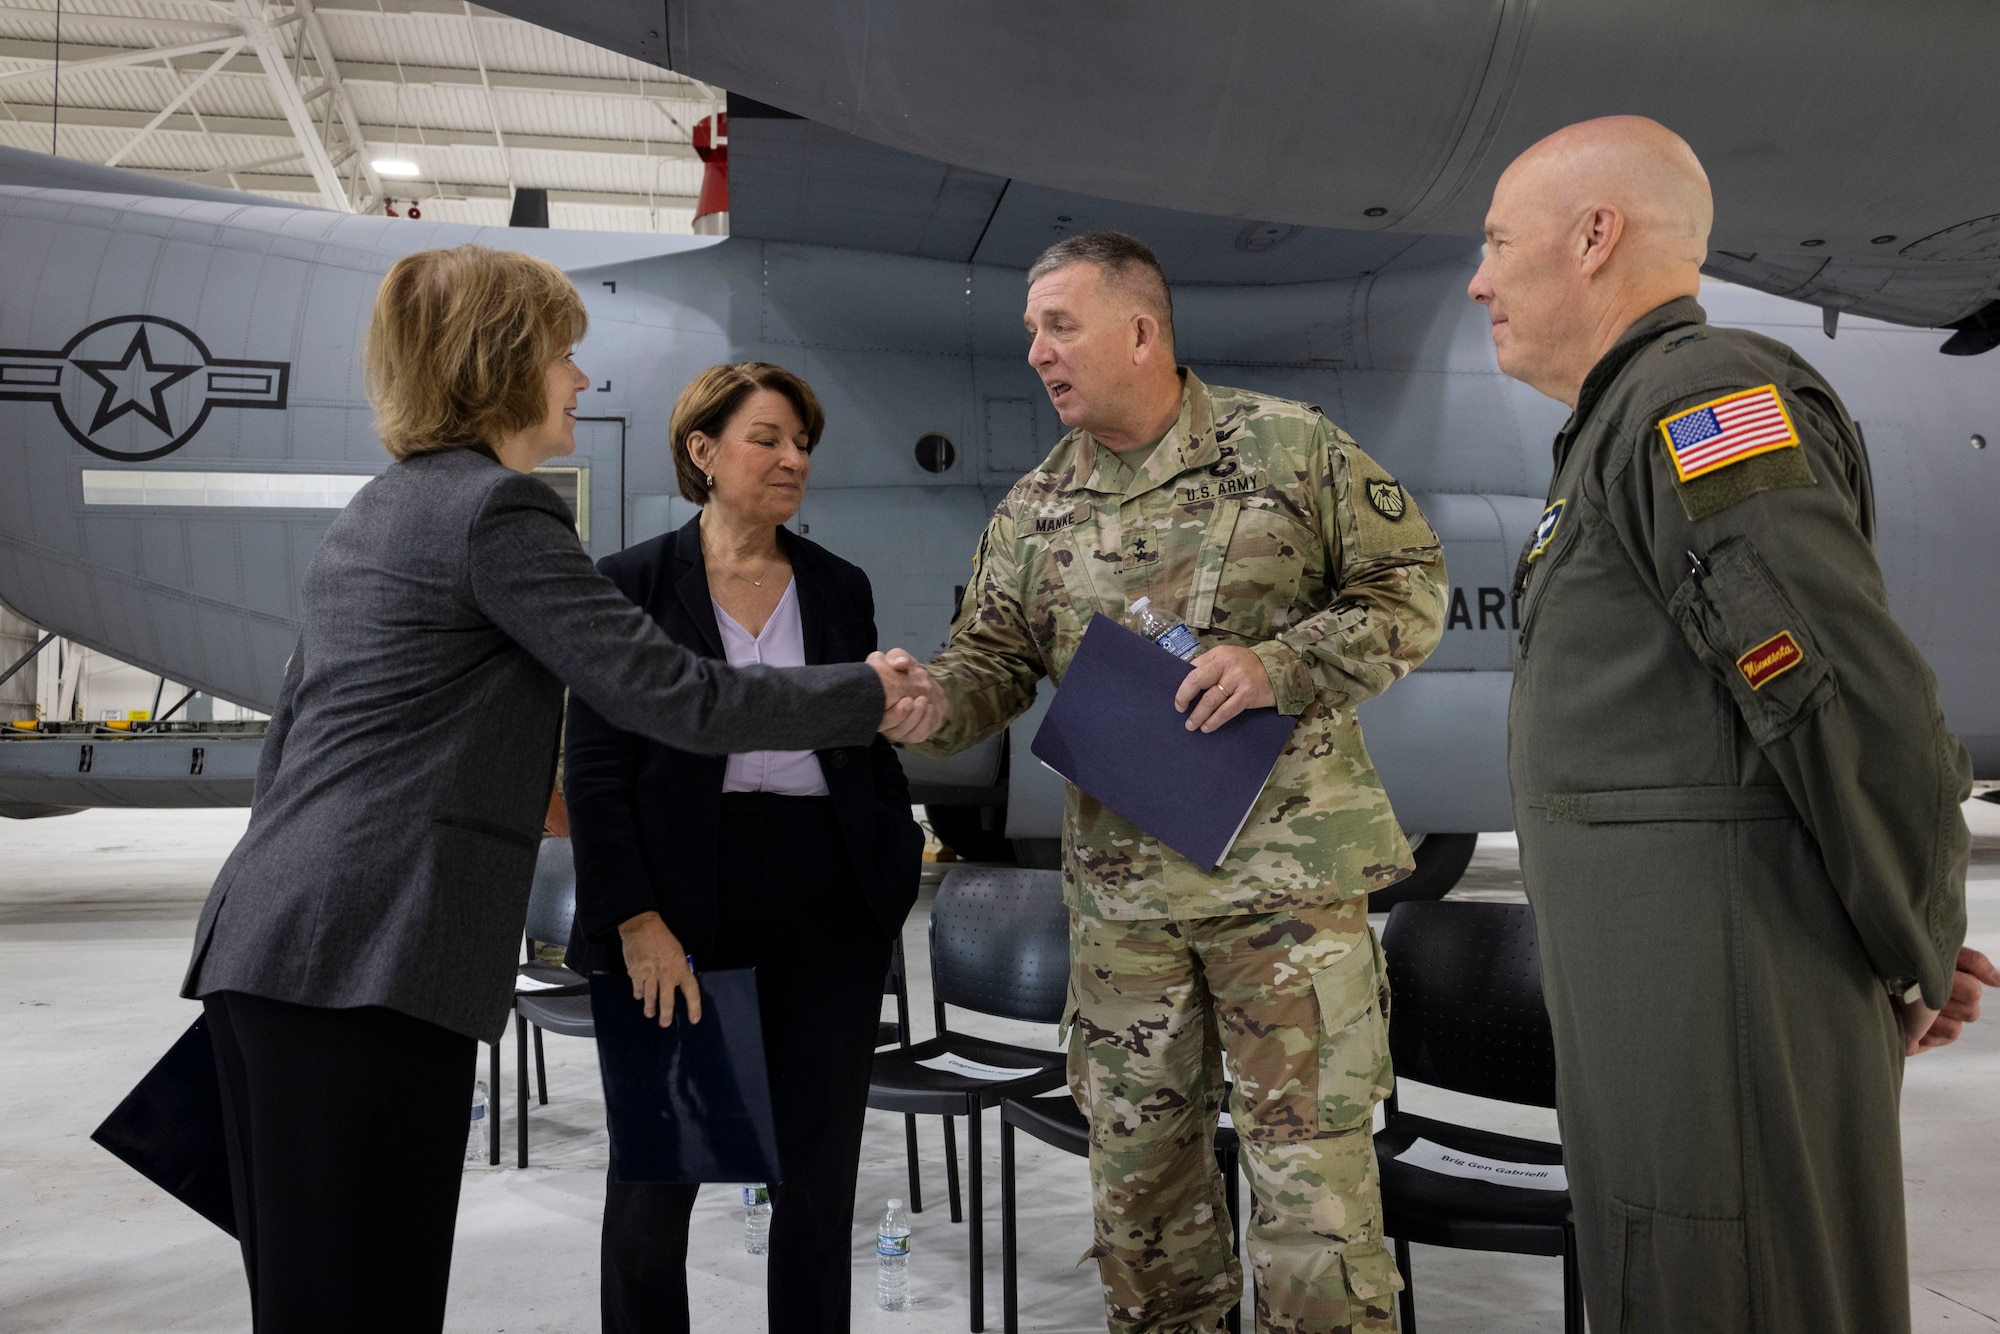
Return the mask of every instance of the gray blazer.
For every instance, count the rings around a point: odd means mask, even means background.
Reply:
[[[692,753],[868,746],[885,707],[877,675],[865,664],[733,669],[679,647],[593,567],[553,491],[472,449],[451,449],[399,461],[362,489],[330,528],[305,577],[306,623],[265,738],[247,831],[216,879],[199,921],[184,997],[230,990],[326,1008],[384,1006],[484,1041],[498,1039],[508,1014],[538,841],[553,783],[565,683],[614,725]]]

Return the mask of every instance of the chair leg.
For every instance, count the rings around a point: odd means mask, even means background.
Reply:
[[[951,1222],[956,1223],[964,1221],[961,1205],[955,1119],[950,1116],[944,1116],[943,1123],[947,1162],[947,1180]]]
[[[1585,1310],[1577,1253],[1576,1238],[1573,1225],[1565,1224],[1565,1246],[1563,1256],[1564,1334],[1585,1334],[1586,1327]]]
[[[528,1166],[528,1054],[527,1035],[528,1021],[517,1011],[514,1017],[517,1054],[516,1068],[517,1106],[517,1167],[524,1169]]]
[[[1218,1164],[1223,1174],[1225,1189],[1225,1203],[1230,1233],[1231,1249],[1241,1268],[1242,1252],[1241,1243],[1238,1150],[1232,1148],[1218,1151]],[[1230,1308],[1224,1325],[1230,1334],[1240,1334],[1241,1322],[1241,1302]]]
[[[1015,1128],[1002,1117],[1000,1155],[1002,1226],[1003,1334],[1017,1334],[1018,1322],[1016,1181],[1015,1174]]]
[[[969,1231],[971,1330],[977,1334],[984,1330],[983,1193],[982,1123],[984,1109],[975,1103],[968,1116],[966,1177]]]
[[[1416,1334],[1416,1319],[1414,1311],[1414,1283],[1408,1242],[1400,1238],[1395,1241],[1395,1254],[1398,1267],[1402,1274],[1405,1286],[1400,1298],[1399,1334]]]
[[[501,1096],[501,1048],[497,1040],[490,1044],[488,1109],[487,1114],[489,1122],[489,1165],[498,1165],[500,1161],[500,1119],[498,1110]]]
[[[907,1164],[908,1168],[910,1206],[912,1213],[922,1213],[922,1205],[917,1138],[917,1120],[915,1114],[905,1114]]]
[[[539,1103],[545,1106],[548,1102],[543,1045],[543,1032],[538,1026],[534,1028],[533,1037],[536,1079]]]

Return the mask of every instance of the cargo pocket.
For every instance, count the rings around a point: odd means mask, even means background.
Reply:
[[[1724,682],[1756,742],[1764,746],[1782,737],[1837,693],[1837,681],[1806,620],[1798,613],[1748,539],[1737,537],[1721,541],[1706,557],[1707,574],[1686,579],[1669,602],[1669,610],[1697,657]]]
[[[1614,1198],[1611,1202],[1619,1267],[1619,1312],[1614,1334],[1683,1334],[1696,1330],[1746,1330],[1752,1327],[1748,1289],[1746,1227],[1742,1219],[1692,1217],[1661,1212]]]
[[[1388,992],[1381,950],[1372,930],[1365,932],[1367,941],[1312,977],[1321,1022],[1318,1110],[1321,1130],[1340,1130],[1368,1121],[1375,1105],[1391,1092],[1393,1077],[1387,1037]]]

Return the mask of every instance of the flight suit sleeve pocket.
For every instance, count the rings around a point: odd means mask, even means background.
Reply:
[[[1783,737],[1837,693],[1837,680],[1809,625],[1798,612],[1747,538],[1731,538],[1719,544],[1702,560],[1707,572],[1690,574],[1668,604],[1693,652],[1724,682],[1757,743],[1764,746]]]
[[[1366,942],[1313,976],[1313,985],[1321,1021],[1318,1111],[1322,1130],[1344,1129],[1370,1119],[1374,1106],[1391,1092],[1392,1075],[1387,1033],[1388,996],[1385,964],[1372,930]]]

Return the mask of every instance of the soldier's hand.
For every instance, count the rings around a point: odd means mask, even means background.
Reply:
[[[2000,986],[2000,970],[1980,951],[1962,946],[1957,960],[1950,997],[1942,1011],[1924,1011],[1932,1017],[1918,1037],[1908,1043],[1907,1054],[1914,1055],[1949,1044],[1962,1035],[1964,1025],[1978,1020],[1983,985]],[[1911,1018],[1905,1010],[1906,1036]]]
[[[1246,709],[1275,705],[1274,689],[1261,659],[1248,648],[1224,645],[1208,649],[1199,657],[1176,693],[1175,709],[1189,713],[1186,729],[1212,732]]]
[[[897,743],[921,742],[937,731],[948,718],[950,704],[941,687],[916,658],[899,647],[887,653],[873,652],[866,661],[878,672],[892,701],[878,730],[891,741]]]

